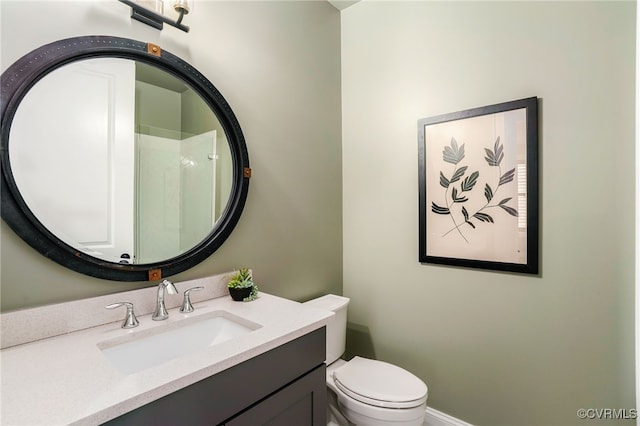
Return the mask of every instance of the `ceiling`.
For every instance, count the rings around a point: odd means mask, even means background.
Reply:
[[[336,8],[339,10],[342,10],[356,3],[361,0],[326,0],[330,3]]]

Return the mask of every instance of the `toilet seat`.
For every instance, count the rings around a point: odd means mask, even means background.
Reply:
[[[426,403],[428,392],[427,386],[419,378],[407,371],[395,365],[380,361],[356,357],[335,370],[333,376],[336,387],[351,398],[362,403],[382,408],[403,409],[418,407]]]

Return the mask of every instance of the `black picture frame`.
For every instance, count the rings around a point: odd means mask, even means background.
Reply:
[[[419,263],[447,265],[531,274],[539,274],[538,155],[538,97],[522,99],[435,116],[418,120],[419,170]]]

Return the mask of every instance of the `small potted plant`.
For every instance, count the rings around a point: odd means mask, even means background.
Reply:
[[[252,275],[248,268],[242,268],[233,274],[227,285],[231,298],[236,301],[251,301],[257,298],[258,289],[252,279]]]

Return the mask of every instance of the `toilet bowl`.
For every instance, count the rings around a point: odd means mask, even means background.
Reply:
[[[347,362],[339,358],[344,353],[346,332],[346,312],[349,298],[333,295],[327,295],[305,302],[313,307],[332,311],[336,314],[327,325],[327,352],[326,356],[327,370],[327,384],[329,391],[329,405],[327,410],[329,425],[386,426],[398,425],[411,426],[418,426],[422,425],[425,414],[428,389],[425,383],[413,374],[395,365],[380,361],[357,356]]]

